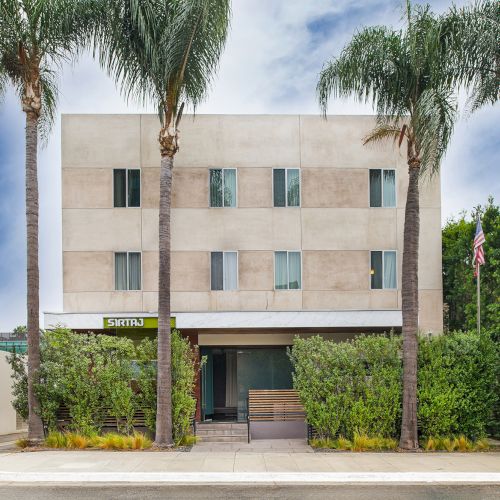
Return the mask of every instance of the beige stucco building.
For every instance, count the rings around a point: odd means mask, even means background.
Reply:
[[[175,159],[173,179],[171,305],[178,329],[194,337],[200,346],[221,349],[291,344],[293,335],[319,333],[336,339],[359,333],[401,329],[401,268],[407,172],[405,153],[392,146],[363,146],[362,139],[375,123],[372,116],[329,116],[327,120],[314,116],[282,115],[197,115],[182,118],[180,150]],[[149,115],[64,115],[62,121],[62,193],[64,296],[62,313],[45,313],[45,327],[61,323],[80,330],[104,330],[106,318],[148,318],[157,316],[159,161],[157,116]],[[421,228],[419,273],[420,327],[425,333],[442,331],[442,301],[440,185],[438,177],[421,180]],[[226,404],[232,389],[226,386]]]

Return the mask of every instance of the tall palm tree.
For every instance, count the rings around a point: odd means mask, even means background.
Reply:
[[[427,7],[413,7],[407,2],[407,28],[399,31],[383,27],[370,27],[356,33],[337,58],[329,62],[321,73],[317,88],[319,103],[325,114],[331,94],[339,97],[354,96],[360,101],[373,103],[377,114],[377,125],[364,139],[365,144],[392,139],[400,145],[405,142],[409,176],[405,213],[402,273],[403,361],[403,407],[400,448],[407,450],[418,449],[417,422],[417,369],[418,335],[419,178],[424,172],[435,173],[446,150],[456,118],[456,102],[455,95],[440,61],[440,50],[439,23]]]
[[[443,60],[457,85],[464,85],[470,92],[469,105],[471,113],[487,104],[493,104],[499,100],[500,93],[500,3],[495,0],[481,0],[472,5],[468,5],[460,8],[454,6],[441,17],[441,37],[443,42],[441,46],[446,50],[446,56]]]
[[[95,18],[94,2],[85,0],[0,0],[0,96],[10,82],[19,96],[22,109],[25,114],[26,168],[27,273],[27,321],[28,343],[28,439],[34,443],[44,438],[43,425],[38,411],[39,405],[34,389],[34,384],[40,364],[39,333],[39,276],[38,253],[38,218],[39,214],[38,191],[37,154],[39,138],[46,139],[54,118],[57,97],[56,74],[63,62],[70,60],[86,42]]]
[[[157,411],[155,444],[160,447],[172,445],[171,355],[170,322],[170,220],[172,175],[175,155],[179,148],[179,125],[185,105],[197,106],[206,95],[217,68],[227,37],[230,14],[230,0],[128,0],[113,2],[113,11],[98,38],[101,63],[116,77],[125,96],[153,102],[157,105],[160,120],[158,141],[161,160],[160,169],[158,319],[157,394]]]

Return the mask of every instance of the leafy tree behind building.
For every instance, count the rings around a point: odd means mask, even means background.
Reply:
[[[450,218],[443,229],[443,280],[445,311],[444,323],[447,331],[476,329],[477,296],[476,291],[476,281],[473,268],[473,241],[475,233],[477,214],[481,215],[482,225],[486,240],[484,247],[486,262],[481,268],[481,327],[491,331],[495,339],[500,340],[500,206],[490,197],[486,205],[474,208],[470,214],[463,212],[456,218]]]

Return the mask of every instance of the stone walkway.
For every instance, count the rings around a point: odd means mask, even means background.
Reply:
[[[250,443],[244,442],[218,443],[214,442],[198,442],[192,449],[191,453],[212,453],[216,452],[223,453],[307,453],[313,453],[312,447],[308,446],[305,440],[301,439],[277,439],[273,440],[254,440]]]

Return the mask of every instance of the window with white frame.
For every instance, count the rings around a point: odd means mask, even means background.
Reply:
[[[282,168],[275,168],[273,171],[273,193],[274,207],[300,207],[300,173],[299,169],[291,168],[286,169]]]
[[[114,254],[115,258],[115,290],[141,290],[141,252],[117,252]]]
[[[230,168],[226,168],[222,169],[210,169],[210,207],[236,207],[237,191],[237,186],[236,169]]]
[[[113,191],[114,207],[140,207],[141,201],[141,192],[140,169],[113,169]]]
[[[301,289],[301,252],[297,251],[275,251],[275,289],[279,290],[288,289]]]
[[[370,271],[371,279],[371,289],[397,289],[397,264],[396,251],[370,251],[371,267]]]
[[[237,252],[229,251],[231,252],[211,252],[211,290],[236,290],[238,286],[238,263]]]
[[[396,194],[395,171],[394,169],[370,169],[370,207],[396,207]]]

